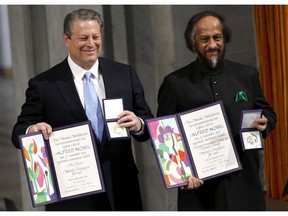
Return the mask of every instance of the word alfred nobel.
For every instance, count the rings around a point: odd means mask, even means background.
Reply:
[[[77,134],[70,135],[68,136],[62,136],[57,138],[53,137],[51,141],[57,146],[59,146],[59,144],[62,148],[61,150],[56,152],[56,155],[70,154],[74,152],[77,152],[85,150],[90,149],[90,145],[80,145],[80,141],[81,143],[86,140],[87,134],[88,133],[79,133]]]

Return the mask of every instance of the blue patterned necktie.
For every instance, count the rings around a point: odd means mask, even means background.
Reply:
[[[84,101],[86,113],[89,120],[91,121],[93,130],[96,135],[97,139],[101,142],[102,138],[104,124],[102,112],[100,102],[97,94],[95,90],[95,88],[91,79],[92,73],[88,71],[88,72],[85,73],[84,78],[85,79],[84,86]]]

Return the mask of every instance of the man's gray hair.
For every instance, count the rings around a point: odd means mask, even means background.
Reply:
[[[93,10],[87,9],[78,9],[66,15],[64,22],[63,30],[65,35],[70,38],[71,37],[73,33],[72,30],[72,26],[74,22],[79,20],[84,21],[91,20],[95,20],[99,23],[101,32],[101,34],[104,26],[104,23],[99,13]]]

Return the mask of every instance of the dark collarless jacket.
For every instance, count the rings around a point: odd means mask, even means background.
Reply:
[[[49,124],[54,128],[88,120],[82,105],[75,86],[72,73],[66,57],[64,61],[31,79],[26,94],[26,101],[23,106],[12,133],[12,140],[14,145],[19,148],[18,136],[24,134],[28,126],[40,122],[45,122]],[[118,210],[142,210],[142,206],[138,180],[138,171],[133,158],[131,144],[131,139],[118,141],[108,141],[105,131],[102,143],[96,143],[104,174],[105,182],[113,209]],[[105,87],[106,98],[123,98],[123,105],[126,110],[133,111],[136,115],[144,120],[153,116],[145,99],[143,88],[135,71],[129,66],[99,57],[99,66],[103,76]],[[100,194],[78,198],[49,205],[45,209],[52,210],[110,210],[106,193],[100,193]],[[137,141],[146,141],[149,137],[146,128],[144,134],[136,136],[131,134]]]
[[[219,177],[205,181],[203,186],[196,190],[178,190],[178,206],[179,210],[265,210],[265,202],[264,195],[259,177],[259,164],[258,151],[254,150],[247,150],[243,152],[239,136],[241,112],[242,110],[263,109],[263,114],[268,120],[267,129],[262,134],[263,138],[266,138],[269,132],[275,127],[276,121],[276,115],[265,99],[260,85],[259,74],[255,68],[225,60],[220,68],[215,70],[209,70],[197,61],[194,62],[166,76],[158,92],[158,105],[157,116],[161,116],[173,114],[196,108],[214,102],[222,100],[224,105],[228,120],[239,157],[243,169],[239,171]],[[248,97],[248,101],[235,102],[235,96],[239,91],[244,91]]]

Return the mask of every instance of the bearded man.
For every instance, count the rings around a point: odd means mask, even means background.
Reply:
[[[211,11],[205,11],[194,15],[189,21],[185,33],[185,38],[187,46],[191,51],[197,53],[197,59],[188,65],[169,74],[165,77],[160,87],[158,94],[158,105],[157,116],[164,116],[186,111],[218,101],[222,101],[231,130],[236,150],[242,165],[241,170],[206,180],[201,187],[187,188],[179,188],[178,193],[178,210],[265,210],[265,198],[258,172],[259,172],[259,155],[256,149],[243,151],[239,133],[240,129],[241,114],[243,110],[262,109],[262,117],[255,119],[252,126],[261,132],[263,138],[266,138],[271,130],[274,129],[276,122],[276,115],[272,108],[268,103],[263,94],[257,69],[249,66],[237,63],[224,59],[226,44],[230,41],[231,31],[225,24],[224,19],[221,15]],[[238,100],[237,95],[241,92],[245,94],[244,100]]]

